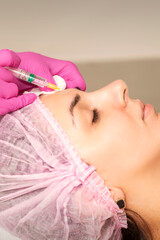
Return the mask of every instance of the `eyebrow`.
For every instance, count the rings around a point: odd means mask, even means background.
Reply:
[[[74,108],[78,103],[81,99],[81,96],[78,94],[76,94],[71,102],[69,109],[69,111],[73,118],[72,117],[73,123],[75,126],[74,116],[73,112]]]

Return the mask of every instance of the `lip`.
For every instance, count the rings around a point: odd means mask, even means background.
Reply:
[[[154,107],[150,104],[145,104],[143,110],[143,119],[147,119],[150,114],[154,111]]]

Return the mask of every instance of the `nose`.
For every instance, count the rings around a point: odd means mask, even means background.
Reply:
[[[105,104],[110,102],[110,103],[116,107],[124,108],[126,106],[128,98],[128,88],[126,84],[123,80],[116,80],[103,88],[99,89],[97,93],[100,95],[96,97],[98,98],[97,99],[100,103],[102,107],[103,102]]]

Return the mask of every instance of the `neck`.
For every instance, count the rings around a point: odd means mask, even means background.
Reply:
[[[154,174],[146,176],[145,177],[145,181],[138,178],[135,180],[130,184],[128,184],[129,188],[123,191],[127,193],[126,195],[127,207],[127,208],[132,210],[139,214],[147,224],[153,236],[153,240],[159,240],[160,238],[160,208],[160,174]]]

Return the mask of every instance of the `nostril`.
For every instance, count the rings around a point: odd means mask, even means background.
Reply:
[[[126,89],[124,89],[123,94],[123,98],[125,102],[126,100],[125,97],[126,99],[125,93],[126,95]]]
[[[128,100],[127,88],[125,88],[123,94],[123,98],[125,103],[127,104]]]
[[[124,89],[123,94],[123,99],[126,104],[126,89]]]

